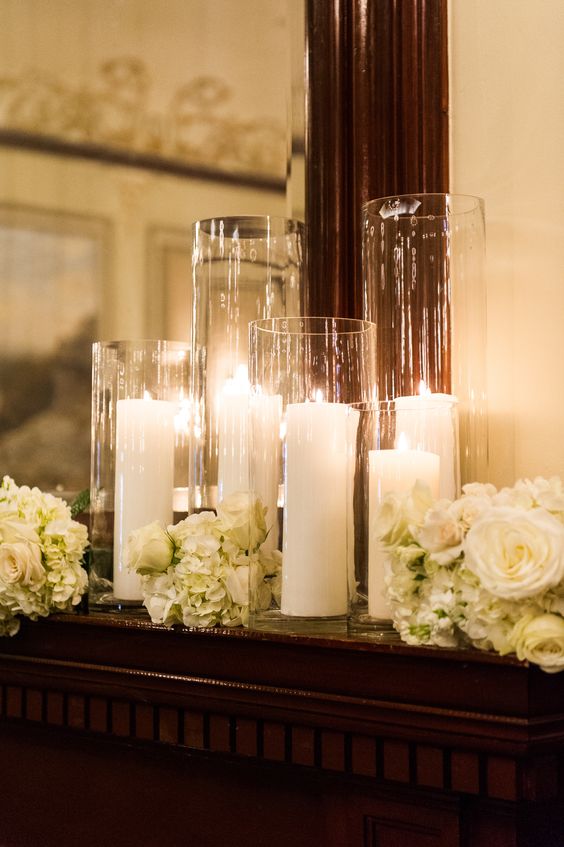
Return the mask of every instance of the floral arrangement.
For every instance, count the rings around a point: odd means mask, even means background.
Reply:
[[[503,655],[511,653],[538,665],[546,672],[564,670],[564,486],[559,478],[539,479],[520,480],[513,487],[497,490],[493,485],[473,484],[464,486],[462,496],[455,500],[433,501],[428,488],[419,482],[405,498],[389,493],[383,500],[374,525],[375,532],[388,552],[386,591],[396,629],[406,643],[456,647],[470,644],[482,650],[494,650]]]
[[[264,607],[268,607],[272,595],[280,592],[281,553],[275,551],[269,555],[259,550],[266,537],[265,511],[259,500],[251,499],[247,493],[241,492],[224,499],[218,507],[217,513],[208,511],[190,515],[175,525],[164,528],[156,521],[133,532],[128,540],[128,565],[141,576],[145,606],[153,622],[171,626],[176,623],[197,627],[246,625],[248,621],[249,576],[251,560],[258,566],[252,571],[258,574],[255,589]]]
[[[19,629],[21,615],[35,620],[54,611],[66,611],[78,603],[87,586],[87,575],[82,566],[82,559],[87,543],[87,528],[73,520],[70,507],[61,499],[27,486],[18,487],[10,477],[5,476],[0,485],[0,635],[15,635]]]

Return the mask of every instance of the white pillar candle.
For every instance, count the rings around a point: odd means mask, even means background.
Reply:
[[[458,401],[454,395],[427,392],[422,383],[421,394],[412,396],[399,397],[395,399],[396,415],[396,429],[398,433],[404,433],[412,446],[420,443],[427,449],[440,455],[441,461],[441,473],[439,494],[441,498],[456,499],[459,475],[458,434]]]
[[[239,366],[235,378],[227,380],[223,386],[219,402],[218,465],[218,497],[219,501],[238,491],[249,491],[249,460],[248,447],[249,429],[248,425],[249,409],[249,385],[246,368]]]
[[[429,485],[433,497],[438,497],[441,459],[437,454],[420,450],[402,449],[400,445],[397,449],[369,451],[369,549],[368,572],[368,616],[378,619],[388,619],[392,616],[384,594],[384,582],[387,553],[376,537],[374,524],[378,508],[385,493],[406,494],[419,479]]]
[[[343,404],[313,402],[287,405],[286,414],[286,463],[284,509],[284,532],[281,611],[287,616],[328,617],[345,615],[347,610],[346,528],[347,454],[347,407]]]
[[[251,447],[253,458],[253,491],[266,509],[266,525],[269,533],[261,548],[268,552],[278,548],[279,535],[278,516],[278,501],[281,455],[281,446],[280,429],[282,417],[282,395],[266,395],[258,394],[252,397],[250,407],[253,437]]]
[[[157,519],[165,526],[173,521],[174,452],[174,424],[175,406],[172,402],[149,399],[126,399],[116,401],[116,462],[115,485],[114,548],[114,596],[121,600],[141,600],[142,596],[140,577],[127,569],[126,552],[129,533]]]

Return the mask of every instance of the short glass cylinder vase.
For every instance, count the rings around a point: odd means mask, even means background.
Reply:
[[[363,271],[364,317],[378,324],[378,398],[383,400],[424,395],[433,400],[455,398],[460,418],[461,482],[487,481],[486,324],[485,235],[484,202],[478,197],[448,194],[417,194],[381,198],[370,201],[363,207]]]
[[[143,598],[139,576],[128,568],[127,543],[130,532],[154,521],[166,526],[186,516],[188,509],[189,445],[192,411],[190,396],[190,352],[186,344],[162,340],[102,341],[93,345],[91,483],[91,560],[89,584],[89,605],[101,609],[129,608],[141,605]]]
[[[347,557],[348,491],[352,483],[349,455],[357,438],[347,404],[375,399],[376,327],[369,322],[350,319],[313,317],[252,321],[250,328],[250,488],[266,510],[266,540],[250,563],[250,590],[249,627],[290,632],[340,631],[346,628],[347,602]]]
[[[349,428],[356,432],[354,447],[349,454],[349,476],[351,480],[348,509],[352,517],[347,538],[347,560],[349,568],[349,629],[376,636],[387,636],[392,633],[391,614],[385,591],[390,574],[390,562],[385,543],[385,532],[396,526],[401,527],[401,510],[397,504],[412,491],[416,483],[421,484],[419,499],[429,507],[432,502],[457,490],[458,423],[455,405],[415,397],[410,404],[404,399],[351,405]],[[379,515],[379,509],[385,497],[394,494],[395,507],[387,514]],[[393,512],[390,527],[387,522]]]
[[[193,305],[192,336],[194,347],[193,393],[195,408],[192,491],[194,495],[191,510],[215,509],[221,500],[239,490],[248,490],[248,412],[249,390],[248,365],[249,321],[301,314],[304,236],[302,224],[296,220],[266,216],[237,218],[231,217],[198,221],[193,226]]]

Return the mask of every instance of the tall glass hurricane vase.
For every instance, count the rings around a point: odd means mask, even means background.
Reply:
[[[398,499],[409,495],[414,485],[418,486],[417,501],[426,508],[444,492],[455,489],[456,458],[458,446],[451,433],[456,432],[455,407],[439,402],[434,404],[427,398],[414,397],[410,404],[405,400],[355,404],[350,409],[357,435],[354,447],[350,454],[350,473],[353,479],[352,496],[353,531],[347,534],[348,550],[350,606],[349,628],[379,637],[392,633],[391,614],[386,596],[391,564],[385,542],[387,533],[401,531],[401,521],[397,510]],[[378,514],[385,499],[389,499],[386,510]]]
[[[485,218],[483,201],[477,197],[446,194],[422,194],[374,199],[363,208],[363,251],[364,317],[378,324],[378,388],[380,401],[402,398],[409,404],[416,395],[444,405],[447,416],[454,407],[460,422],[460,475],[463,482],[486,479],[487,473],[486,360]]]
[[[89,604],[100,609],[126,608],[141,605],[143,597],[139,575],[128,569],[128,540],[131,532],[156,521],[164,527],[186,516],[188,508],[189,440],[192,417],[192,406],[189,394],[190,376],[190,353],[185,344],[163,340],[96,342],[93,347],[91,488],[91,558]]]
[[[349,454],[354,449],[358,419],[349,415],[348,404],[375,397],[375,326],[369,322],[349,319],[313,318],[277,319],[253,322],[250,329],[250,375],[251,393],[250,416],[250,487],[265,509],[266,540],[250,563],[250,627],[305,632],[338,628],[347,618],[347,533],[352,526],[352,475]],[[255,517],[262,521],[262,508]]]
[[[192,509],[215,508],[226,496],[249,488],[248,465],[248,412],[249,394],[248,355],[249,321],[301,314],[303,255],[303,225],[295,220],[271,217],[230,218],[197,221],[193,227],[193,304],[192,333],[194,352],[193,394],[195,406],[193,489]]]

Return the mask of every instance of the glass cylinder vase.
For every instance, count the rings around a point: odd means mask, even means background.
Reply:
[[[224,218],[199,221],[193,225],[193,310],[192,333],[194,348],[193,394],[195,405],[193,484],[194,499],[191,509],[215,509],[221,500],[238,490],[248,490],[248,404],[249,396],[248,355],[249,321],[302,314],[303,224],[294,220],[267,216],[263,217]]]
[[[456,403],[460,420],[460,457],[462,482],[485,481],[487,476],[486,341],[485,227],[484,202],[478,197],[446,194],[419,194],[374,199],[363,208],[363,251],[364,317],[378,324],[378,388],[380,400],[420,396]]]
[[[91,484],[91,562],[89,588],[89,604],[102,610],[140,606],[143,598],[139,576],[128,568],[127,543],[130,532],[155,521],[166,526],[186,516],[188,510],[189,444],[192,414],[190,395],[190,352],[186,344],[162,340],[102,341],[93,345]]]
[[[315,317],[258,321],[250,325],[250,488],[266,510],[264,529],[268,532],[265,542],[250,563],[250,626],[254,628],[302,632],[331,630],[345,624],[347,609],[347,528],[350,518],[347,493],[353,481],[349,471],[349,453],[355,442],[355,421],[349,416],[347,404],[375,398],[375,326],[369,322],[349,319]]]
[[[353,448],[349,453],[349,476],[352,481],[349,490],[349,511],[352,515],[347,538],[347,559],[349,567],[349,629],[380,637],[392,633],[391,614],[386,598],[386,586],[390,576],[388,555],[381,537],[382,529],[400,532],[409,519],[402,521],[400,503],[412,490],[416,483],[420,486],[418,501],[427,508],[437,499],[450,496],[457,487],[458,425],[455,405],[414,397],[410,403],[405,399],[351,405],[349,413],[356,436]],[[395,505],[387,516],[379,517],[378,511],[386,495],[393,495]]]

